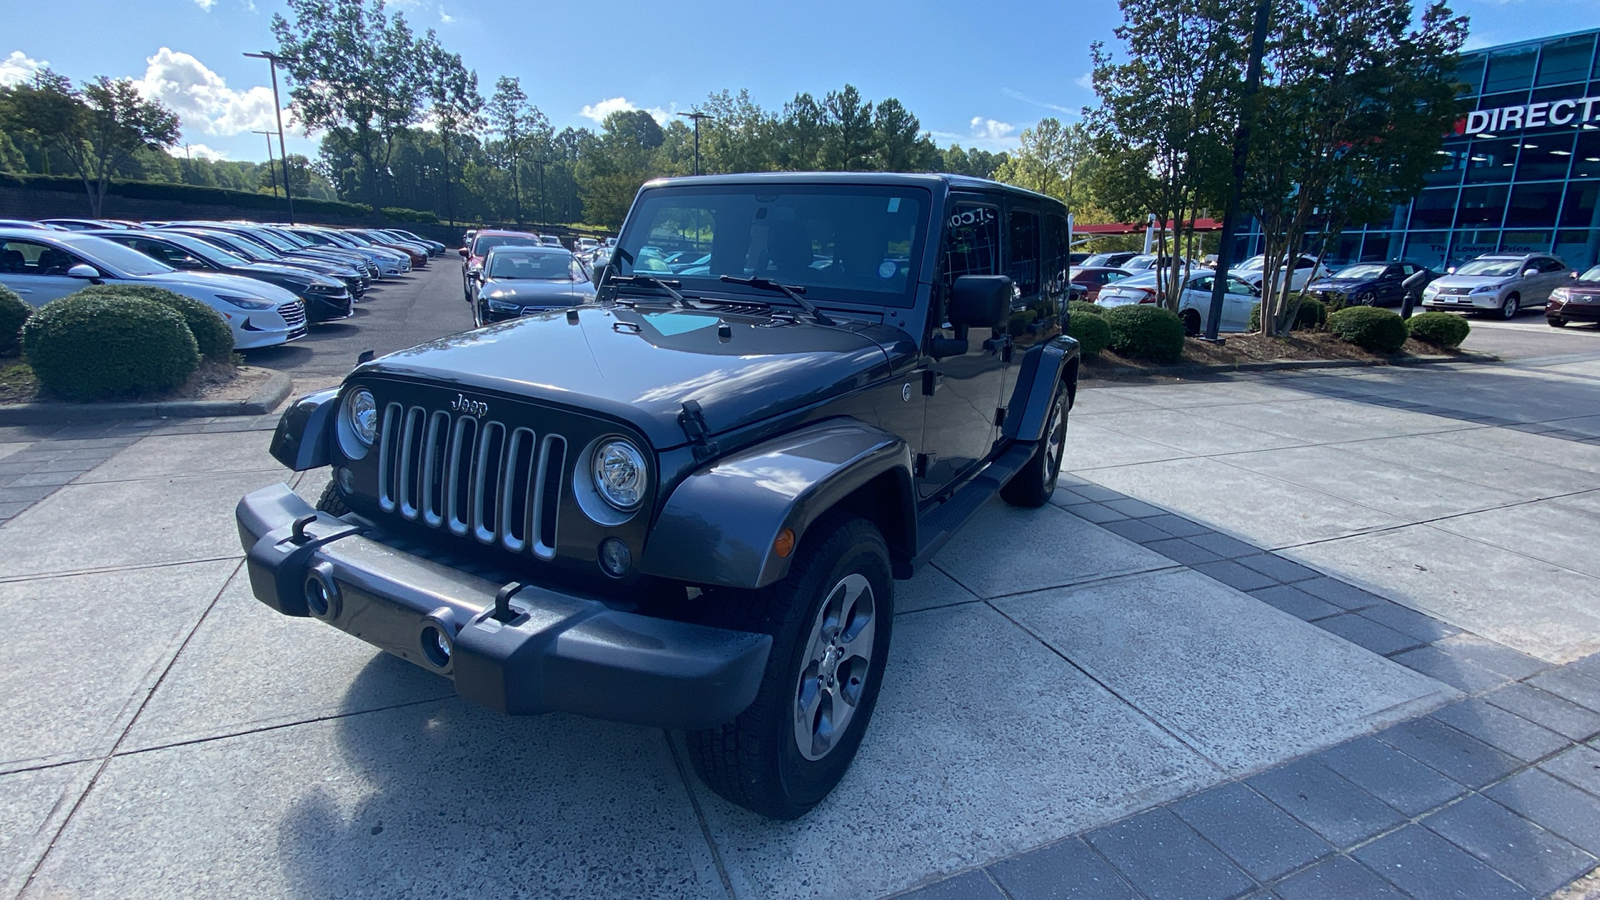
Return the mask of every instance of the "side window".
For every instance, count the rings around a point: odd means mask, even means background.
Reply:
[[[0,244],[0,271],[21,274],[42,274],[38,269],[38,262],[47,247],[29,241],[11,240]]]
[[[1549,273],[1559,272],[1565,269],[1564,264],[1557,260],[1548,258],[1543,261],[1542,271]]]
[[[1205,276],[1191,280],[1187,289],[1204,293],[1208,293],[1212,291],[1214,286],[1214,280],[1212,276]]]
[[[948,285],[962,275],[1000,275],[999,262],[1000,229],[998,210],[991,206],[969,203],[956,204],[948,219],[944,253],[944,276]]]
[[[1007,257],[1005,273],[1012,278],[1022,298],[1026,299],[1037,295],[1040,290],[1040,221],[1037,212],[1021,210],[1011,210],[1008,217],[1008,232]]]

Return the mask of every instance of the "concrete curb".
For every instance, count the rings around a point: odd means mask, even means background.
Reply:
[[[68,424],[83,421],[159,418],[195,418],[263,415],[270,412],[289,395],[294,383],[288,374],[274,370],[261,388],[249,399],[241,401],[220,401],[186,400],[146,402],[66,403],[31,403],[0,407],[0,426]]]
[[[1329,369],[1362,368],[1388,366],[1405,367],[1449,363],[1486,363],[1501,362],[1500,356],[1472,351],[1466,351],[1457,355],[1431,355],[1379,360],[1287,360],[1211,365],[1181,365],[1147,368],[1120,366],[1104,369],[1091,367],[1086,370],[1098,374],[1125,376],[1188,376],[1214,374]]]

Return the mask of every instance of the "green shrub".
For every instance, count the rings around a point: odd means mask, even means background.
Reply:
[[[1357,306],[1345,308],[1330,315],[1327,322],[1329,330],[1340,338],[1375,353],[1389,354],[1398,352],[1403,346],[1408,336],[1406,323],[1398,314],[1390,310],[1376,307]]]
[[[9,355],[15,353],[20,345],[20,331],[33,312],[33,308],[16,293],[4,285],[0,285],[0,355]]]
[[[1084,356],[1092,356],[1104,350],[1111,340],[1111,328],[1102,314],[1078,314],[1075,310],[1070,319],[1068,334],[1079,342]]]
[[[181,315],[168,306],[136,297],[79,293],[48,303],[30,318],[21,333],[27,358],[45,393],[70,400],[114,399],[170,389],[183,383],[198,368],[200,357],[194,337]]]
[[[1086,314],[1096,316],[1103,316],[1107,309],[1094,303],[1083,301],[1070,301],[1068,305],[1068,311],[1071,316],[1076,317],[1081,314]]]
[[[87,286],[78,293],[93,296],[124,296],[135,297],[168,306],[181,315],[192,332],[203,358],[220,362],[229,358],[233,349],[233,338],[231,327],[219,313],[204,303],[164,288],[149,285],[109,284]]]
[[[397,207],[382,207],[381,212],[385,219],[391,221],[433,224],[438,222],[438,216],[433,212]]]
[[[1470,324],[1464,318],[1443,312],[1426,312],[1405,321],[1409,335],[1421,342],[1443,349],[1457,349],[1470,333]]]
[[[1314,330],[1326,324],[1330,309],[1321,300],[1307,296],[1302,296],[1295,318],[1291,325],[1291,330]],[[1261,331],[1260,313],[1261,305],[1258,303],[1253,306],[1249,315],[1247,329],[1251,334]]]
[[[1105,319],[1109,329],[1109,347],[1117,353],[1126,357],[1165,362],[1176,361],[1181,358],[1185,337],[1184,327],[1178,316],[1169,310],[1157,306],[1140,304],[1112,308],[1106,311]]]

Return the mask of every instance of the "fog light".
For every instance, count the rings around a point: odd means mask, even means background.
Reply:
[[[332,569],[325,563],[320,563],[308,569],[304,587],[305,598],[308,610],[312,616],[325,621],[335,621],[341,613],[340,596],[332,576]]]
[[[429,624],[421,630],[420,641],[423,654],[432,665],[441,670],[449,667],[453,650],[453,640],[446,630],[435,624]]]
[[[599,558],[602,569],[609,575],[620,578],[626,574],[631,566],[631,552],[623,541],[614,537],[609,537],[602,542],[599,549]]]

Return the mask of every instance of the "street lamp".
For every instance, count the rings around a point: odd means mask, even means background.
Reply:
[[[274,101],[274,106],[279,144],[279,155],[284,163],[284,190],[288,208],[289,225],[295,224],[292,198],[289,186],[289,171],[285,146],[276,72],[279,65],[288,62],[299,62],[298,57],[282,56],[270,51],[262,51],[258,53],[248,53],[242,54],[249,58],[268,59],[271,72]]]
[[[694,126],[695,164],[694,175],[701,175],[699,139],[699,128],[701,119],[713,119],[717,117],[700,111],[696,110],[691,112],[680,112],[675,114],[693,120]]]
[[[266,143],[268,154],[269,184],[271,184],[274,196],[277,197],[277,185],[273,158],[272,143],[271,137],[273,132],[266,130],[252,130],[252,133],[263,135],[266,137]]]

